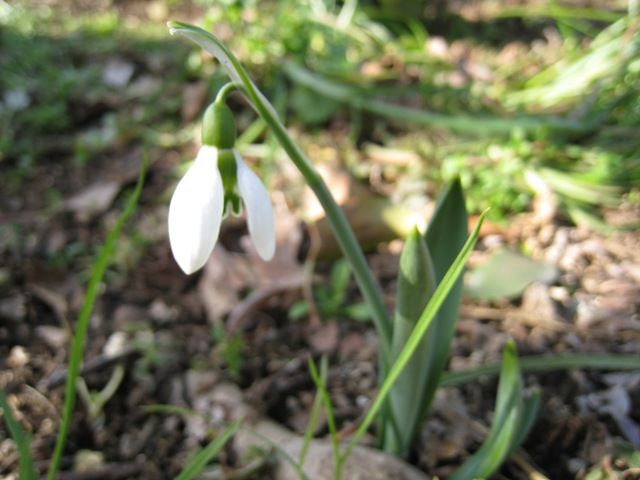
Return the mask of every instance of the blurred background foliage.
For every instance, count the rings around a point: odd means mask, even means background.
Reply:
[[[0,162],[7,191],[17,193],[35,176],[54,163],[73,170],[143,143],[165,149],[191,145],[201,110],[226,78],[209,57],[186,43],[170,39],[164,22],[170,18],[194,21],[213,31],[233,49],[305,145],[331,145],[343,165],[378,192],[409,205],[421,205],[433,198],[443,182],[460,175],[472,213],[491,205],[494,222],[530,208],[537,182],[542,181],[558,195],[571,219],[604,228],[599,209],[638,201],[640,126],[640,24],[633,1],[553,2],[522,1],[502,2],[427,1],[237,0],[76,1],[72,0],[0,2]],[[261,168],[272,175],[278,172],[277,150],[261,122],[237,100],[238,121],[246,153],[266,159]],[[48,193],[50,208],[61,195]]]

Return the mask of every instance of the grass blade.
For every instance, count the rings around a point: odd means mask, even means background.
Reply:
[[[338,465],[340,456],[339,447],[339,441],[334,417],[333,408],[328,391],[326,390],[327,362],[326,357],[322,357],[321,364],[321,372],[319,373],[314,361],[310,356],[309,358],[308,365],[314,383],[315,383],[317,391],[320,395],[325,408],[330,435],[331,442],[333,450],[335,464]]]
[[[533,356],[520,358],[520,366],[523,371],[530,372],[539,372],[559,370],[574,368],[587,368],[609,370],[640,370],[640,358],[636,355],[604,355],[582,354],[570,354],[554,356]],[[494,364],[472,369],[455,372],[445,372],[442,377],[440,386],[457,385],[476,380],[483,376],[490,376],[498,374],[500,370],[500,364]]]
[[[229,425],[222,434],[218,436],[196,454],[188,463],[176,478],[176,480],[190,480],[200,473],[206,466],[219,452],[237,431],[241,423],[238,419]]]
[[[552,18],[556,20],[570,19],[587,20],[602,22],[614,22],[620,20],[623,14],[613,11],[602,9],[546,4],[548,5],[530,5],[511,7],[502,7],[494,13],[497,18],[535,18],[540,17]]]
[[[618,206],[621,202],[621,196],[623,192],[621,188],[611,185],[599,185],[575,178],[569,173],[562,172],[556,169],[548,168],[542,168],[538,170],[539,176],[550,185],[555,192],[580,202],[597,205]]]
[[[30,450],[30,436],[24,432],[14,417],[4,391],[0,390],[0,408],[4,415],[5,421],[11,436],[17,445],[19,456],[19,478],[25,480],[37,480],[37,476]]]
[[[513,442],[512,448],[509,454],[513,453],[522,443],[526,438],[530,431],[536,419],[540,404],[541,394],[540,390],[536,388],[524,401],[523,409],[520,421],[519,430],[516,437]]]
[[[494,420],[486,440],[475,454],[470,457],[449,479],[454,480],[471,480],[477,478],[487,478],[498,469],[513,449],[515,439],[517,439],[520,431],[521,417],[523,407],[522,402],[522,382],[516,354],[515,344],[511,341],[505,345],[497,396]]]
[[[305,431],[303,441],[303,446],[300,453],[298,463],[302,467],[303,467],[318,421],[324,404],[323,395],[319,388],[316,386],[317,390],[310,416],[309,422]],[[321,365],[321,372],[319,376],[317,384],[326,385],[326,360]],[[310,369],[316,366],[314,364],[311,368]],[[325,367],[323,371],[322,367]]]
[[[427,126],[438,126],[461,132],[477,135],[500,134],[506,134],[517,128],[526,131],[533,131],[542,128],[549,128],[559,130],[581,132],[591,129],[592,125],[566,118],[521,116],[512,118],[489,117],[485,116],[445,115],[396,105],[381,101],[362,93],[359,89],[333,81],[313,73],[298,64],[289,61],[283,63],[283,70],[294,82],[307,88],[327,98],[395,120]]]
[[[107,237],[103,246],[94,262],[84,301],[76,326],[72,342],[68,373],[66,383],[62,422],[59,430],[53,455],[47,476],[48,480],[54,480],[56,475],[70,428],[71,418],[75,404],[76,396],[76,384],[82,361],[86,336],[88,331],[89,321],[102,279],[112,257],[124,223],[129,218],[136,208],[144,183],[147,166],[147,156],[145,155],[137,183],[124,208]]]

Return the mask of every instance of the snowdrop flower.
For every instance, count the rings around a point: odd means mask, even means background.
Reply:
[[[169,239],[173,254],[180,268],[187,274],[191,274],[204,266],[218,239],[222,219],[230,211],[235,214],[240,214],[243,203],[246,211],[249,234],[260,257],[269,261],[275,253],[275,237],[274,214],[268,193],[256,174],[248,167],[234,148],[235,140],[235,127],[232,112],[221,99],[211,104],[204,115],[202,133],[203,144],[193,164],[178,184],[170,202],[168,218]]]

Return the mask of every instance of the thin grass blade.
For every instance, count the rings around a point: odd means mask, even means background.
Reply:
[[[608,370],[640,370],[640,358],[636,355],[604,355],[582,354],[567,354],[565,355],[539,356],[524,357],[519,359],[521,370],[528,372],[541,372],[579,368],[586,368]],[[502,364],[492,364],[478,368],[454,372],[445,372],[439,385],[444,386],[457,385],[476,380],[484,376],[493,376],[499,373]]]
[[[530,431],[536,419],[539,409],[541,397],[541,393],[539,389],[535,389],[527,398],[525,398],[520,421],[519,429],[517,436],[514,440],[510,454],[514,452],[523,443]]]
[[[337,431],[335,423],[333,408],[329,394],[326,388],[327,364],[326,357],[322,357],[321,364],[321,370],[319,374],[316,364],[310,356],[308,362],[308,364],[310,373],[317,390],[318,394],[320,394],[325,409],[332,447],[336,465],[339,464],[340,453],[339,450],[339,440],[337,435]]]
[[[313,436],[319,420],[323,405],[323,396],[320,390],[316,386],[317,390],[316,395],[314,399],[308,424],[303,437],[303,446],[300,452],[298,463],[301,467],[303,467]],[[320,374],[318,380],[322,385],[326,385],[326,367]],[[320,367],[325,366],[326,362]]]
[[[19,453],[19,478],[26,480],[35,480],[38,478],[31,454],[30,449],[31,440],[29,435],[23,431],[19,424],[14,417],[10,406],[8,402],[4,391],[0,390],[0,408],[3,413],[7,427],[11,436],[15,442]]]
[[[502,367],[499,381],[494,420],[486,440],[475,454],[470,457],[449,479],[454,480],[470,480],[478,478],[487,478],[498,469],[513,449],[514,441],[518,436],[522,411],[522,383],[514,342],[508,342],[503,351]]]
[[[572,199],[589,204],[599,205],[616,206],[620,204],[623,191],[621,188],[611,185],[599,185],[575,178],[569,173],[562,172],[556,169],[546,168],[540,168],[538,173],[542,179],[550,185],[553,190]]]
[[[176,478],[176,480],[190,480],[197,476],[218,453],[237,431],[241,423],[238,419],[229,425],[225,430],[205,447],[198,452],[188,463]]]
[[[551,128],[559,130],[580,132],[591,129],[591,125],[567,118],[522,116],[511,118],[502,118],[495,116],[474,117],[463,115],[447,115],[429,112],[397,105],[375,99],[356,88],[330,80],[307,70],[303,67],[291,61],[283,63],[283,71],[295,82],[327,98],[344,103],[360,110],[364,110],[398,121],[428,126],[438,126],[473,135],[505,134],[511,132],[515,127],[525,131],[533,131],[542,128]]]
[[[125,222],[134,212],[143,188],[147,167],[147,156],[145,155],[137,183],[125,206],[108,235],[103,246],[94,262],[91,275],[72,341],[68,373],[66,382],[65,395],[61,425],[58,434],[54,451],[47,476],[48,480],[54,480],[57,472],[69,431],[76,398],[76,385],[82,361],[86,336],[88,331],[90,317],[95,303],[104,274],[113,256],[122,229]]]

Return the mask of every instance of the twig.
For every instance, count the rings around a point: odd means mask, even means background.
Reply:
[[[136,477],[143,469],[144,465],[140,463],[110,463],[96,469],[82,472],[60,472],[57,477],[60,480],[113,480],[126,479]]]
[[[83,376],[101,370],[121,361],[130,360],[140,355],[139,351],[133,348],[129,348],[118,354],[110,356],[105,354],[99,355],[87,361],[81,370],[79,374]],[[43,383],[40,387],[48,390],[56,388],[62,385],[66,380],[68,372],[66,369],[60,369],[53,372]]]

